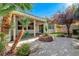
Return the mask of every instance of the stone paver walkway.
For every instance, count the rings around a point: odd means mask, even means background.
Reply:
[[[37,40],[31,43],[32,47],[34,45],[39,45],[40,47],[35,53],[31,53],[30,56],[79,56],[79,49],[75,49],[72,44],[73,43],[73,39],[69,38],[55,38],[54,41],[50,42],[41,42]]]

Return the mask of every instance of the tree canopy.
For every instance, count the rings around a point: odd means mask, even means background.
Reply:
[[[0,14],[1,16],[6,14],[14,10],[23,12],[27,10],[31,10],[32,8],[32,4],[28,3],[0,3]]]

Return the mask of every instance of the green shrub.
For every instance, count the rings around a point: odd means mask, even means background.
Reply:
[[[17,56],[26,56],[30,54],[30,46],[27,44],[23,44],[18,50],[16,53]]]
[[[52,32],[54,33],[50,33],[53,34],[66,34],[62,32]]]
[[[0,54],[4,53],[5,49],[5,43],[4,45],[1,41],[0,44]]]
[[[67,33],[61,32],[54,32],[50,34],[57,36],[55,37],[65,37],[63,36],[68,34]]]
[[[79,35],[79,29],[74,29],[73,31],[73,35]]]

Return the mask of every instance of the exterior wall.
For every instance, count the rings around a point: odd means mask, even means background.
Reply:
[[[56,24],[55,28],[56,26],[55,31],[56,33],[56,31],[59,32],[65,32],[66,34],[67,30],[67,29],[65,25],[60,25]],[[79,22],[75,22],[77,23],[71,25],[70,30],[71,34],[73,31],[73,29],[78,29],[79,27]],[[60,28],[56,27],[59,26],[60,26]]]
[[[56,28],[56,32],[62,32],[67,33],[67,30],[66,25],[57,25]],[[70,32],[72,33],[72,25],[70,28]],[[61,27],[58,27],[59,26]]]
[[[55,32],[62,32],[62,25],[55,24]]]

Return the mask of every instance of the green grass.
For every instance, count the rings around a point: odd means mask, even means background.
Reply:
[[[66,33],[60,32],[52,32],[54,33],[50,33],[54,36],[59,37],[64,37],[62,36],[66,35]]]

